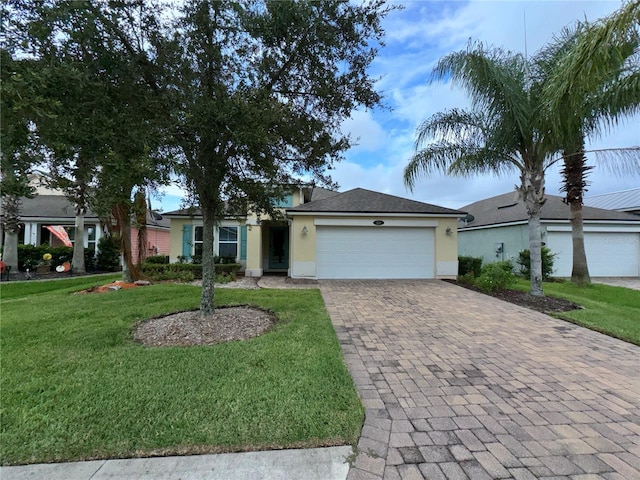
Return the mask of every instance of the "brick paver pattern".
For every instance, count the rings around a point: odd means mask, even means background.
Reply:
[[[435,281],[321,281],[321,290],[350,371],[365,408],[365,420],[348,480],[373,479],[575,479],[640,479],[640,347],[444,282]]]

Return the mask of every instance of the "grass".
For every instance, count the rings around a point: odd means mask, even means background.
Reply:
[[[0,441],[2,465],[159,455],[350,444],[357,442],[364,411],[342,359],[341,351],[318,290],[217,290],[217,304],[254,304],[275,312],[280,322],[268,333],[250,340],[205,347],[144,348],[131,340],[131,329],[138,321],[176,311],[194,309],[199,305],[200,289],[187,285],[166,284],[94,295],[71,295],[73,291],[95,285],[96,279],[78,279],[22,284],[3,284],[1,294],[1,385],[2,399]]]
[[[545,282],[543,288],[546,295],[566,299],[585,308],[552,315],[557,317],[640,346],[640,291],[594,283],[584,287],[580,287],[570,282]],[[529,282],[519,278],[516,288],[527,291],[529,290]]]

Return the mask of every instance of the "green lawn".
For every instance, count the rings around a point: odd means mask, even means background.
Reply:
[[[571,282],[549,283],[545,282],[543,288],[546,295],[566,299],[584,307],[583,309],[553,314],[555,316],[586,327],[640,346],[640,291],[630,289],[599,284],[594,284],[584,287],[579,287]],[[529,282],[519,279],[516,288],[527,291],[529,290]]]
[[[75,291],[96,284],[96,279],[78,279],[1,285],[1,464],[52,462],[88,459],[349,444],[356,443],[363,418],[363,409],[342,358],[341,351],[318,290],[216,290],[218,304],[253,304],[275,311],[280,323],[270,332],[252,340],[202,347],[145,348],[132,341],[130,332],[137,321],[180,310],[195,309],[199,303],[200,289],[189,285],[164,284],[103,294],[71,295]]]

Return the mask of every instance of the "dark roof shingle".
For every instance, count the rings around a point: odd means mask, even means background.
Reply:
[[[461,226],[460,229],[527,221],[528,217],[524,202],[519,198],[517,192],[510,192],[473,203],[461,208],[474,217],[473,221],[467,222],[465,226]],[[546,203],[542,206],[541,215],[541,220],[570,220],[570,207],[563,202],[563,198],[559,196],[546,195]],[[588,221],[639,221],[638,216],[621,212],[583,206],[583,220]]]
[[[463,216],[464,212],[390,195],[359,188],[307,203],[293,208],[285,209],[289,213],[311,212],[324,213],[352,213],[356,214],[369,213],[416,214]]]

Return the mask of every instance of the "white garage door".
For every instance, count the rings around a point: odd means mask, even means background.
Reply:
[[[596,277],[610,277],[614,276],[629,277],[640,277],[640,234],[616,232],[611,233],[597,232],[585,232],[585,248],[590,276]],[[557,254],[554,264],[554,276],[563,277],[570,277],[572,269],[572,241],[570,232],[548,232],[547,245],[553,253]]]
[[[434,228],[428,228],[324,226],[317,226],[317,250],[316,255],[317,277],[321,279],[383,279],[406,278],[410,279],[427,278],[434,278]]]

